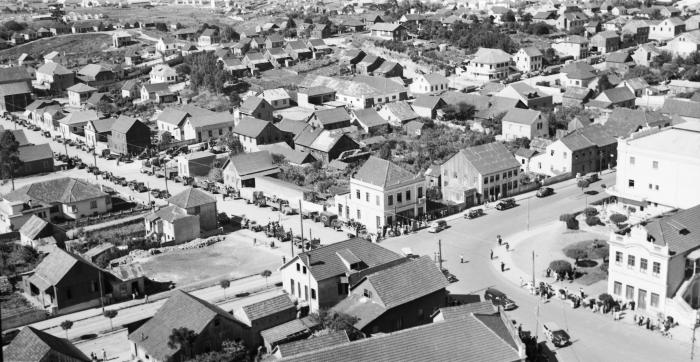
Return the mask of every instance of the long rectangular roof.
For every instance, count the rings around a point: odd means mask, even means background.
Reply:
[[[519,167],[519,163],[503,144],[496,142],[486,144],[472,147],[461,150],[461,151],[474,168],[482,175],[486,175],[503,171]]]

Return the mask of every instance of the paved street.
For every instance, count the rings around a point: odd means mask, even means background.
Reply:
[[[510,312],[512,318],[523,324],[523,329],[535,332],[537,320],[538,298],[528,294],[526,290],[519,287],[519,278],[531,279],[530,273],[521,275],[514,268],[501,273],[498,259],[493,261],[489,260],[489,252],[493,247],[496,257],[506,252],[504,248],[497,248],[496,237],[499,233],[506,242],[510,236],[527,229],[529,208],[529,229],[541,228],[557,222],[560,214],[582,209],[585,202],[573,179],[554,186],[556,194],[544,199],[532,198],[528,201],[518,201],[519,207],[505,211],[487,210],[487,215],[478,219],[468,220],[458,217],[448,221],[449,228],[438,234],[430,234],[425,231],[382,241],[382,245],[398,252],[408,246],[414,253],[433,256],[438,249],[438,240],[442,241],[443,264],[461,280],[448,288],[454,294],[472,293],[482,295],[485,288],[495,287],[509,295],[520,307]],[[614,322],[609,315],[594,314],[588,310],[572,309],[566,304],[553,298],[548,302],[539,305],[539,336],[542,341],[541,323],[551,321],[568,330],[573,342],[570,346],[557,350],[549,343],[558,360],[567,361],[684,361],[689,359],[690,351],[689,341],[669,340],[661,336],[622,322]],[[603,191],[599,184],[614,184],[614,174],[606,174],[602,181],[592,184],[589,190]],[[597,195],[588,197],[589,202],[605,197],[604,191]],[[460,264],[459,255],[464,255],[466,263]]]

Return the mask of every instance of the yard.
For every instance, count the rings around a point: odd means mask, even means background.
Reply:
[[[64,35],[42,39],[0,51],[0,58],[5,59],[12,59],[14,62],[23,52],[39,58],[50,51],[57,51],[61,53],[72,54],[81,54],[84,56],[99,52],[111,46],[111,36],[107,34],[97,33],[87,33],[83,34],[78,34]]]
[[[214,284],[219,280],[225,278],[233,279],[251,275],[258,274],[264,270],[274,270],[281,265],[281,258],[282,252],[264,245],[264,240],[258,239],[255,247],[252,238],[245,231],[227,235],[225,240],[210,246],[196,249],[174,251],[134,261],[140,262],[147,277],[161,282],[172,281],[179,287],[185,286],[193,283],[204,284],[210,282]]]
[[[17,292],[0,296],[0,308],[2,311],[3,318],[20,314],[23,312],[29,311],[34,309],[32,305],[26,299],[22,294]]]

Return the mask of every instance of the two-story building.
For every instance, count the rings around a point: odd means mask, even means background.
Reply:
[[[88,99],[91,95],[97,91],[97,89],[83,83],[78,83],[67,88],[68,97],[70,106],[78,108],[82,106]]]
[[[110,152],[122,155],[138,155],[151,146],[151,132],[150,128],[138,119],[122,115],[120,115],[118,119],[112,124],[111,131],[108,142]]]
[[[467,76],[473,79],[484,81],[501,80],[507,78],[510,74],[512,59],[511,55],[500,49],[483,48],[479,48],[472,59],[468,63],[466,68]]]
[[[59,63],[49,62],[39,67],[36,72],[36,76],[35,87],[47,90],[56,94],[59,94],[63,92],[68,88],[74,85],[75,81],[75,74]]]
[[[193,138],[197,142],[204,142],[221,137],[227,133],[232,132],[235,124],[234,116],[228,112],[212,112],[211,114],[194,116],[187,118],[182,127],[184,134],[184,139],[188,140]]]
[[[258,146],[272,144],[281,142],[292,143],[292,135],[279,129],[270,122],[250,117],[245,117],[239,121],[233,130],[233,134],[237,136],[245,152],[257,152],[261,150]]]
[[[525,73],[538,71],[543,69],[543,55],[541,51],[537,48],[533,46],[521,48],[514,56],[515,65],[518,70]]]
[[[297,315],[297,307],[288,294],[282,294],[276,296],[237,308],[233,310],[233,316],[247,327],[243,340],[246,346],[259,346],[263,344],[263,340],[260,332],[295,319]]]
[[[443,200],[453,203],[461,207],[467,207],[481,203],[487,200],[493,200],[515,194],[519,191],[519,174],[520,164],[503,144],[495,142],[461,150],[446,161],[440,166],[442,177],[441,181]]]
[[[589,51],[589,40],[583,36],[573,35],[566,38],[557,41],[552,44],[552,48],[561,56],[571,56],[575,60],[583,59],[588,57]]]
[[[627,138],[619,141],[617,148],[618,164],[615,185],[607,191],[616,196],[621,204],[640,210],[642,214],[651,215],[677,208],[690,208],[700,203],[700,190],[694,186],[694,179],[686,176],[700,172],[700,154],[698,150],[700,139],[700,127],[692,123],[685,123],[661,129],[653,128],[633,133]]]
[[[371,156],[350,180],[350,193],[336,196],[335,201],[338,215],[341,220],[353,220],[366,226],[370,233],[384,234],[387,227],[397,224],[412,225],[416,219],[427,211],[425,193],[427,186],[424,178],[420,175],[414,175],[389,161]]]
[[[650,40],[665,41],[669,40],[679,35],[685,31],[685,22],[679,18],[673,18],[665,19],[657,23],[652,23],[650,27],[649,38]]]
[[[151,83],[177,83],[178,77],[176,70],[166,64],[159,64],[154,66],[149,74],[149,78]]]
[[[604,31],[596,34],[590,39],[590,46],[591,50],[596,51],[596,50],[602,54],[610,53],[616,51],[620,49],[621,45],[620,35],[615,31]]]
[[[438,73],[427,73],[425,74],[420,74],[413,79],[413,83],[409,86],[409,90],[414,94],[431,94],[440,93],[448,90],[448,86],[449,82],[447,78],[442,75]]]
[[[387,23],[382,22],[370,25],[370,36],[378,38],[385,40],[400,41],[406,40],[407,36],[407,30],[403,25],[399,24],[391,23]]]
[[[694,327],[700,307],[700,244],[700,205],[674,212],[633,226],[623,236],[612,232],[608,242],[610,246],[609,262],[608,293],[618,300],[635,303],[635,313],[654,320],[660,316],[671,317],[683,327]]]
[[[407,258],[376,244],[361,238],[353,238],[347,240],[325,245],[299,254],[280,267],[283,289],[294,299],[307,304],[311,312],[332,307],[349,295],[350,288],[369,272],[373,272],[406,262]]]
[[[168,199],[168,203],[179,207],[186,211],[188,215],[198,215],[199,217],[200,229],[207,231],[216,229],[218,225],[218,218],[216,199],[212,195],[205,191],[193,187],[189,187],[183,191],[174,195]]]
[[[88,85],[95,87],[99,87],[107,85],[115,81],[116,75],[113,70],[106,67],[100,64],[88,64],[82,68],[77,72],[76,77],[78,78]]]
[[[526,138],[531,140],[538,137],[546,137],[549,133],[547,118],[542,116],[542,113],[538,111],[526,109],[513,108],[505,114],[502,120],[502,134],[505,140],[509,141],[519,138]]]

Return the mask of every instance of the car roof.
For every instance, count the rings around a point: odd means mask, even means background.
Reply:
[[[495,294],[506,297],[505,293],[504,293],[497,289],[493,288],[487,288],[486,292],[491,294]]]

